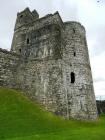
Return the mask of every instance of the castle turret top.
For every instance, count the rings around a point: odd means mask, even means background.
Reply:
[[[39,14],[38,13],[35,9],[31,12],[29,8],[28,7],[26,8],[22,11],[17,13],[17,16],[19,16],[23,15],[27,13],[30,13],[31,17],[32,15],[34,19],[36,18],[34,17],[39,18]]]
[[[22,11],[23,12],[18,12],[17,14],[17,18],[15,26],[15,30],[16,29],[28,23],[32,23],[30,22],[37,20],[39,17],[39,15],[37,11],[35,10],[32,11],[32,13],[28,7],[27,8]]]

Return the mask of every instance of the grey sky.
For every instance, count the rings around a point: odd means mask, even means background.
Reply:
[[[18,12],[26,8],[26,7],[30,7],[31,10],[36,9],[40,15],[40,17],[50,13],[54,13],[55,11],[59,11],[60,14],[64,21],[70,20],[77,21],[81,22],[85,27],[87,32],[87,38],[89,51],[91,64],[93,75],[95,91],[96,96],[97,95],[105,95],[105,87],[104,89],[105,81],[105,32],[105,20],[104,16],[105,10],[105,2],[104,0],[100,0],[98,3],[97,0],[16,0],[0,0],[0,46],[1,48],[10,49],[13,33],[14,26],[17,12]]]

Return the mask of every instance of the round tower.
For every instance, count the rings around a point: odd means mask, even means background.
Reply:
[[[63,24],[65,24],[64,39],[65,44],[63,48],[63,56],[64,66],[65,72],[64,70],[66,76],[64,81],[67,83],[65,83],[67,90],[68,109],[69,116],[74,117],[72,118],[94,119],[97,117],[97,113],[95,97],[94,93],[93,82],[92,77],[90,64],[89,59],[88,51],[86,37],[86,33],[84,28],[80,23],[76,22],[67,22]]]

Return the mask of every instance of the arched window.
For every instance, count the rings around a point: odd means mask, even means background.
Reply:
[[[73,72],[71,72],[71,83],[74,83],[75,81],[75,73]]]

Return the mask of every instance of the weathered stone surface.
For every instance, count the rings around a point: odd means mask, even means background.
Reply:
[[[1,49],[0,50],[0,86],[1,86],[16,87],[15,76],[17,72],[15,71],[17,71],[16,68],[18,64],[19,60],[19,55],[12,53],[14,52],[9,52],[5,50]]]
[[[0,85],[7,86],[20,89],[25,92],[27,96],[34,100],[36,100],[40,103],[45,106],[46,109],[58,115],[61,115],[67,118],[71,117],[78,119],[97,119],[97,112],[95,99],[91,71],[86,40],[85,31],[84,27],[80,23],[76,22],[68,22],[64,23],[60,17],[59,13],[50,14],[40,19],[37,11],[30,12],[30,11],[27,7],[23,12],[18,13],[14,33],[13,40],[10,52],[0,49]]]

